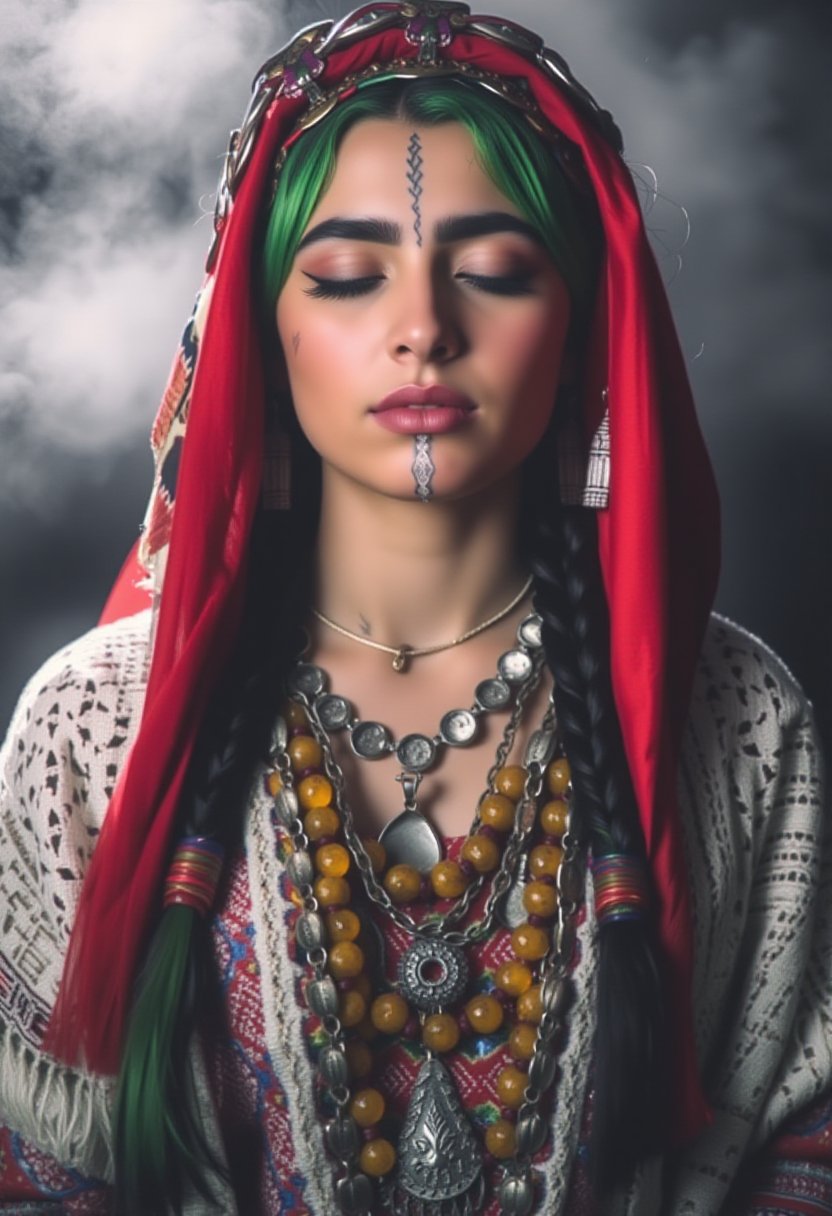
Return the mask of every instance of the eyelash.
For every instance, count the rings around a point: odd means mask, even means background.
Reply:
[[[383,280],[383,276],[366,276],[354,278],[338,279],[325,278],[306,272],[307,277],[313,280],[314,286],[305,290],[313,298],[332,300],[354,299],[368,294]],[[459,273],[456,278],[480,291],[499,296],[517,296],[533,294],[532,273],[501,276],[489,276]]]

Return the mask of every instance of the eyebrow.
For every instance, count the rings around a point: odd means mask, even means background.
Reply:
[[[444,244],[462,240],[508,232],[518,233],[538,245],[542,244],[541,237],[531,224],[515,215],[503,212],[488,212],[444,218],[436,223],[434,233],[437,241]],[[393,222],[376,218],[356,219],[335,217],[321,222],[305,234],[298,245],[298,251],[316,242],[332,238],[390,245],[399,245],[403,239],[401,226]]]

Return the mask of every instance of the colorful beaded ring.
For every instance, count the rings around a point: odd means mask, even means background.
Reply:
[[[178,905],[189,907],[202,916],[207,915],[213,903],[222,867],[224,853],[220,845],[206,837],[186,837],[181,840],[174,853],[164,886],[163,907]]]
[[[649,903],[644,862],[639,856],[627,854],[608,854],[592,861],[596,920],[600,926],[616,921],[639,920],[644,915]]]

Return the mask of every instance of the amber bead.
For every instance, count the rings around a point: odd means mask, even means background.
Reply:
[[[462,894],[468,885],[468,879],[456,861],[450,860],[441,860],[432,867],[430,874],[432,887],[437,897],[444,899],[456,898]]]
[[[547,918],[553,916],[557,909],[558,901],[557,890],[555,886],[539,881],[532,881],[524,888],[522,900],[525,909],[528,914]]]
[[[514,1125],[505,1119],[500,1119],[486,1127],[485,1142],[487,1150],[493,1157],[499,1160],[503,1160],[512,1156],[515,1150],[516,1135]]]
[[[539,816],[540,826],[545,834],[557,837],[561,837],[566,832],[568,816],[568,807],[566,803],[558,798],[546,803],[541,809]]]
[[[315,880],[313,888],[315,897],[324,909],[343,906],[349,903],[351,898],[351,889],[345,878],[335,876],[331,874],[325,874]]]
[[[363,950],[353,941],[348,940],[335,943],[329,951],[328,960],[329,970],[335,979],[355,979],[363,970],[365,962]]]
[[[382,872],[386,865],[386,850],[380,842],[372,838],[363,838],[362,843],[367,853],[374,873],[378,874]]]
[[[542,844],[531,850],[528,861],[529,874],[534,879],[549,877],[556,878],[563,856],[563,851],[558,846]]]
[[[283,787],[283,782],[280,773],[276,771],[273,771],[268,774],[267,781],[267,785],[269,792],[272,797],[276,797]]]
[[[366,1043],[359,1039],[352,1039],[345,1044],[345,1050],[350,1076],[352,1080],[360,1080],[366,1077],[371,1073],[373,1065],[373,1055]]]
[[[508,1065],[499,1072],[496,1079],[496,1087],[498,1099],[502,1105],[510,1110],[515,1110],[519,1108],[523,1101],[525,1089],[528,1085],[528,1079],[525,1073],[513,1065]]]
[[[509,832],[513,826],[516,812],[515,804],[507,797],[501,794],[490,794],[485,796],[480,804],[479,810],[481,822],[499,832]]]
[[[565,793],[568,789],[571,776],[570,767],[568,761],[564,756],[551,762],[548,766],[546,772],[546,784],[551,793],[557,797]]]
[[[357,1027],[365,1017],[367,1006],[365,998],[354,988],[340,994],[339,1003],[339,1019],[345,1028]]]
[[[525,787],[526,773],[522,766],[513,765],[500,768],[494,777],[494,787],[497,792],[516,802],[521,796]]]
[[[522,1021],[536,1024],[540,1022],[542,1016],[541,985],[535,984],[517,999],[516,1007],[517,1017]]]
[[[325,920],[330,942],[335,943],[349,941],[355,941],[359,935],[361,928],[361,923],[358,916],[348,908],[341,908],[326,914]]]
[[[399,1034],[404,1027],[410,1015],[409,1007],[404,999],[400,994],[392,992],[378,996],[371,1006],[370,1015],[372,1022],[376,1029],[386,1034]]]
[[[430,1014],[425,1020],[422,1030],[422,1041],[427,1049],[440,1053],[451,1051],[457,1046],[460,1036],[460,1031],[456,1019],[447,1013]]]
[[[500,849],[496,842],[481,833],[473,833],[464,843],[461,850],[461,856],[472,865],[478,873],[488,873],[496,868],[500,859]]]
[[[285,716],[287,724],[290,728],[307,727],[309,726],[307,715],[303,707],[296,702],[289,702],[285,711]]]
[[[360,1127],[364,1129],[380,1122],[385,1112],[385,1102],[381,1093],[376,1088],[366,1088],[356,1092],[350,1104],[350,1113]]]
[[[354,1026],[354,1032],[367,1042],[370,1042],[376,1038],[378,1033],[375,1027],[367,1016]]]
[[[502,1025],[504,1014],[503,1007],[495,997],[487,994],[478,994],[470,999],[465,1006],[465,1014],[471,1027],[475,1032],[486,1035],[494,1034]]]
[[[543,958],[548,951],[550,943],[550,936],[544,929],[527,923],[523,923],[513,930],[511,937],[513,950],[519,959],[527,961],[535,961]]]
[[[418,898],[421,887],[421,875],[414,867],[404,864],[400,864],[392,867],[386,874],[383,881],[384,887],[394,904],[405,904],[413,901]]]
[[[328,837],[331,838],[339,833],[341,825],[337,812],[331,806],[315,807],[306,813],[303,820],[304,830],[312,842]]]
[[[325,807],[331,804],[334,793],[331,783],[327,778],[319,774],[315,774],[304,778],[297,785],[297,795],[301,808],[305,811],[318,807]]]
[[[381,1177],[387,1175],[394,1167],[396,1160],[396,1152],[391,1142],[383,1138],[377,1138],[364,1144],[360,1152],[359,1163],[364,1173],[371,1177]]]
[[[316,851],[314,858],[315,866],[319,873],[328,877],[341,878],[348,872],[350,865],[350,857],[346,848],[336,842],[320,846]]]
[[[513,1058],[522,1061],[530,1060],[534,1052],[537,1035],[536,1026],[529,1022],[523,1021],[515,1025],[510,1033],[508,1043],[509,1051]]]
[[[308,768],[320,768],[323,759],[321,747],[315,738],[309,735],[297,735],[289,740],[287,749],[293,769],[298,772]]]
[[[533,982],[532,972],[526,965],[518,961],[510,961],[501,965],[498,969],[495,977],[497,986],[508,995],[516,998],[520,996],[530,988]]]

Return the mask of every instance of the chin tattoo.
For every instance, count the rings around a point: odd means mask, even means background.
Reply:
[[[434,495],[432,484],[433,475],[436,471],[432,456],[432,436],[428,434],[416,434],[414,438],[413,461],[411,469],[415,482],[414,494],[423,502],[428,502]]]

